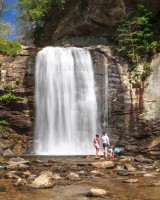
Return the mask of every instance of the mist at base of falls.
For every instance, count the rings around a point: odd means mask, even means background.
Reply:
[[[44,155],[89,155],[95,152],[93,145],[93,139],[99,132],[98,128],[97,105],[95,90],[95,85],[92,61],[90,54],[86,49],[71,47],[67,48],[55,47],[46,47],[38,53],[36,61],[36,72],[35,91],[36,117],[35,126],[34,149],[35,154]]]

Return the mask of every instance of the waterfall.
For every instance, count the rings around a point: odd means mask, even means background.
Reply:
[[[36,154],[43,155],[84,155],[93,154],[94,151],[93,146],[93,139],[98,130],[97,129],[98,124],[97,119],[97,104],[95,92],[95,86],[92,61],[90,54],[86,49],[72,47],[68,48],[54,47],[46,47],[38,53],[36,60],[35,96],[36,108],[35,130],[34,151]]]

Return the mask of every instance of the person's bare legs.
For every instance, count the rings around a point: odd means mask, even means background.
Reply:
[[[96,157],[98,157],[99,149],[100,148],[96,148]]]
[[[105,158],[106,156],[106,147],[103,147],[103,152]]]
[[[107,156],[108,158],[108,147],[105,147],[106,158]]]

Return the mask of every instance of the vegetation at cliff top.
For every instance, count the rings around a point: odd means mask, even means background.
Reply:
[[[127,58],[130,62],[132,66],[131,71],[132,69],[133,76],[135,79],[135,81],[141,80],[145,80],[152,72],[151,66],[149,63],[151,60],[152,56],[152,52],[157,50],[158,46],[160,45],[159,40],[156,34],[155,35],[155,30],[153,25],[152,20],[154,16],[152,12],[148,10],[142,5],[138,5],[136,10],[126,15],[118,25],[116,35],[116,40],[118,44],[116,47],[119,53]],[[143,63],[143,70],[139,71],[138,72],[137,66]]]
[[[0,38],[0,54],[15,56],[20,52],[21,48],[21,44],[19,42],[6,40],[2,38]]]
[[[63,11],[66,1],[67,0],[35,0],[37,1],[29,0],[19,0],[20,8],[22,12],[21,13],[20,17],[21,25],[23,28],[23,30],[27,31],[25,34],[26,37],[31,38],[35,41],[40,39],[43,37],[44,27],[45,24],[51,16],[51,14],[54,15],[58,14],[62,9]]]

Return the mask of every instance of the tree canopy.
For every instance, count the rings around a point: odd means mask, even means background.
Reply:
[[[22,29],[27,29],[29,34],[27,34],[30,38],[39,39],[39,37],[42,37],[43,33],[44,26],[47,20],[51,15],[51,13],[57,13],[64,9],[64,8],[66,1],[67,0],[33,0],[19,0],[20,10],[21,10],[20,19],[22,27],[26,27]]]

